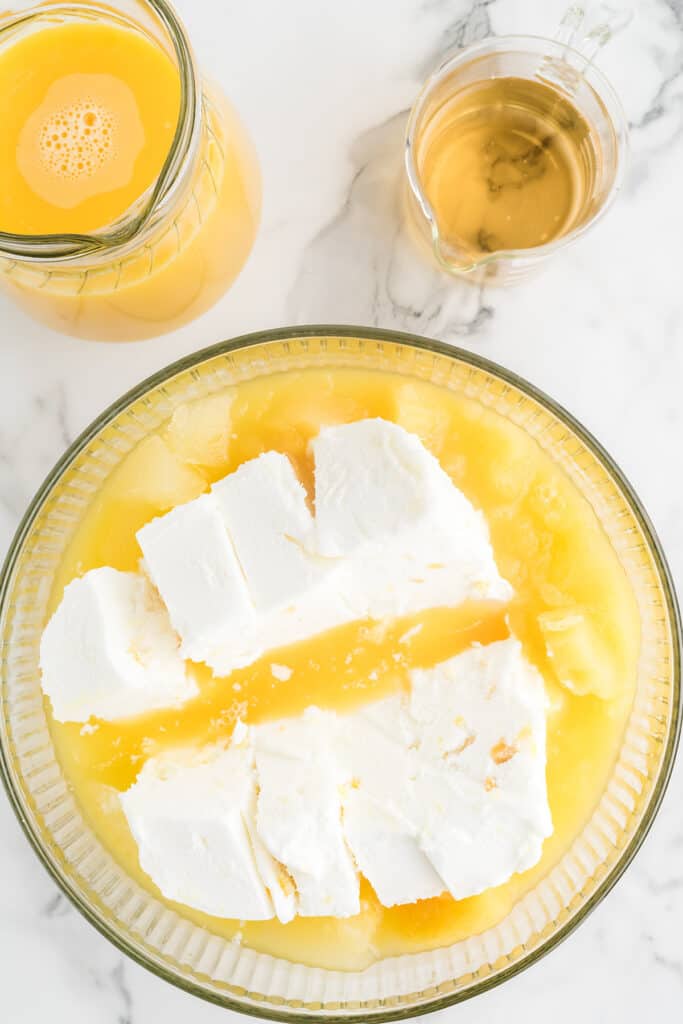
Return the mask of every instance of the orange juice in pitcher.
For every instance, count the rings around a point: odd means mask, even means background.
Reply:
[[[35,317],[66,333],[88,338],[128,340],[156,335],[189,321],[210,306],[236,278],[252,246],[258,221],[260,195],[257,163],[247,136],[225,98],[200,83],[185,32],[166,3],[138,0],[117,6],[48,4],[0,21],[0,89],[3,129],[0,159],[0,280]]]

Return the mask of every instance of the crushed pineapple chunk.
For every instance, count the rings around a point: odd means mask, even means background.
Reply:
[[[184,403],[175,410],[164,433],[164,438],[170,449],[184,462],[190,465],[210,468],[222,466],[227,461],[232,425],[231,412],[235,393],[231,390],[225,390],[218,394]]]
[[[276,409],[275,423],[282,429],[286,426],[304,436],[307,440],[317,435],[322,427],[350,422],[367,416],[367,409],[359,399],[347,395],[334,393],[334,380],[331,375],[321,377],[320,386],[298,395],[295,402],[281,403]]]
[[[428,449],[435,455],[439,455],[445,444],[451,421],[451,414],[444,404],[438,404],[439,396],[432,385],[415,382],[409,382],[399,386],[396,391],[396,405],[393,417],[396,423],[418,436]]]
[[[112,479],[112,492],[114,499],[119,495],[126,501],[143,502],[164,511],[194,499],[207,489],[206,480],[198,470],[185,464],[158,435],[151,435],[138,444],[119,467]]]
[[[538,619],[550,663],[559,683],[572,693],[579,696],[591,694],[604,699],[615,698],[619,688],[619,680],[614,659],[611,655],[606,642],[592,621],[581,609],[575,607],[555,609],[542,613]]]

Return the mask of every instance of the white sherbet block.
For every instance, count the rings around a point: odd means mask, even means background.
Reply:
[[[397,533],[423,531],[425,523],[438,523],[441,531],[445,520],[450,526],[451,539],[447,550],[465,547],[454,539],[463,532],[469,541],[477,539],[477,551],[483,548],[490,554],[486,529],[481,518],[418,438],[396,424],[380,419],[367,419],[344,425],[324,428],[311,443],[315,460],[316,502],[316,521],[322,551],[331,555],[351,553],[361,546],[394,540]]]
[[[148,762],[135,786],[122,798],[125,812],[140,849],[141,864],[168,897],[222,916],[259,919],[272,913],[268,899],[283,922],[295,915],[348,917],[359,912],[359,870],[370,881],[383,905],[392,906],[436,896],[447,890],[458,900],[477,894],[534,865],[541,856],[543,841],[552,831],[545,780],[545,694],[541,679],[523,656],[520,643],[511,639],[483,647],[475,647],[435,667],[411,672],[412,693],[395,695],[341,715],[311,707],[302,715],[247,728],[238,722],[230,751],[215,748],[193,757],[176,752]]]
[[[403,712],[401,696],[397,695],[368,705],[351,714],[338,716],[333,744],[343,777],[349,781],[343,790],[344,832],[359,869],[371,883],[381,903],[390,906],[439,895],[447,888],[419,846],[415,824],[417,813],[414,803],[414,779],[419,771],[415,751],[416,737],[410,717]]]
[[[324,429],[312,443],[315,460],[316,500],[316,524],[321,552],[330,556],[345,555],[353,567],[347,600],[358,600],[353,588],[366,594],[368,613],[374,617],[399,615],[438,605],[454,606],[468,599],[508,600],[512,593],[509,584],[498,575],[486,523],[417,437],[395,424],[376,418]]]
[[[334,717],[335,730],[328,743],[333,747],[342,779],[351,781],[357,790],[364,793],[395,816],[400,817],[405,813],[406,796],[410,780],[416,773],[415,751],[416,737],[411,718],[404,712],[401,694],[367,704],[348,714]]]
[[[148,523],[137,532],[137,539],[143,553],[145,567],[167,607],[174,627],[182,638],[184,655],[195,660],[203,660],[212,641],[224,631],[228,623],[237,628],[240,622],[251,619],[254,613],[243,574],[219,509],[210,495],[204,495]]]
[[[363,544],[389,539],[398,531],[423,522],[430,495],[425,493],[431,457],[418,438],[392,423],[379,419],[367,419],[344,425],[323,428],[311,444],[315,459],[316,521],[322,549],[331,555],[349,554]]]
[[[298,900],[296,888],[293,880],[285,867],[273,858],[259,838],[254,821],[249,830],[258,872],[272,900],[276,917],[283,923],[287,923],[295,917],[298,911]]]
[[[529,785],[545,790],[545,690],[541,677],[525,658],[518,640],[511,638],[483,646],[474,646],[430,669],[415,669],[410,673],[411,689],[409,708],[419,734],[419,755],[434,762],[445,764],[456,773],[462,773],[483,786],[488,779],[504,785],[510,794],[514,791],[521,797],[528,793]],[[539,809],[541,822],[548,821],[543,807]]]
[[[276,916],[283,924],[292,920],[297,913],[298,903],[296,888],[292,879],[284,866],[273,858],[266,848],[258,834],[256,826],[256,790],[255,790],[245,820],[258,872],[272,901]],[[238,719],[231,738],[231,745],[240,747],[246,754],[245,761],[256,782],[255,765],[251,729]]]
[[[379,900],[386,908],[440,895],[446,890],[445,884],[432,865],[404,820],[396,817],[369,797],[361,787],[347,789],[344,798],[344,832],[359,869],[372,885]]]
[[[258,610],[264,611],[280,604],[286,605],[315,585],[324,570],[311,547],[313,540],[313,520],[306,504],[306,495],[288,457],[276,452],[268,452],[244,464],[236,471],[214,485],[212,491],[230,534],[254,604]]]
[[[456,899],[464,898],[506,881],[512,874],[530,867],[539,859],[544,838],[553,832],[545,778],[545,694],[542,679],[524,657],[520,643],[513,638],[483,647],[474,647],[431,669],[411,672],[410,714],[416,724],[420,770],[415,786],[420,844]]]
[[[504,787],[494,788],[482,798],[481,788],[465,777],[423,769],[415,789],[421,806],[418,835],[420,846],[455,898],[464,899],[506,882],[512,875],[533,866],[540,859],[544,838],[552,832],[551,826],[540,830],[536,824],[535,799],[531,793],[522,807],[518,801],[509,800]]]
[[[257,808],[257,832],[272,856],[286,866],[296,885],[299,897],[298,912],[301,916],[352,916],[360,911],[358,875],[344,838],[338,769],[329,754],[330,717],[311,707],[303,716],[258,726],[253,729],[255,759],[259,788]]]
[[[270,608],[267,614],[256,616],[252,629],[218,643],[206,655],[215,672],[226,674],[234,666],[247,664],[268,650],[296,642],[347,622],[369,618],[378,619],[406,615],[435,606],[456,606],[467,600],[508,600],[513,590],[497,571],[486,523],[418,439],[401,428],[381,420],[365,420],[343,426],[324,428],[312,443],[315,460],[316,499],[315,546],[309,539],[305,546],[309,554],[316,546],[320,573],[313,584]]]
[[[228,749],[210,748],[202,754],[170,753],[147,762],[134,785],[120,796],[121,805],[138,846],[140,865],[167,898],[215,916],[251,920],[263,920],[273,917],[273,905],[259,872],[249,833],[255,806],[255,785],[250,750],[241,743]]]
[[[312,443],[315,459],[316,519],[310,515],[304,490],[287,456],[271,451],[251,460],[213,486],[211,493],[144,526],[138,535],[148,569],[168,607],[188,656],[206,662],[220,676],[252,663],[265,653],[352,621],[402,616],[437,606],[456,606],[469,599],[507,600],[513,591],[497,571],[486,523],[418,439],[397,425],[378,419],[325,428]]]
[[[114,720],[180,704],[197,694],[196,682],[188,675],[179,650],[179,641],[170,624],[167,612],[144,576],[100,567],[72,581],[65,589],[62,600],[43,633],[40,656],[43,689],[51,701],[56,720],[85,722],[92,716],[107,720]]]

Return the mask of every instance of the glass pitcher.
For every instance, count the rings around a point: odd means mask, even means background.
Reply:
[[[615,11],[586,31],[584,11],[574,6],[566,13],[555,40],[530,36],[493,37],[469,46],[442,63],[428,78],[411,111],[405,139],[405,165],[408,218],[422,240],[426,242],[440,267],[450,274],[467,277],[474,282],[511,283],[539,268],[550,256],[584,234],[608,211],[623,180],[627,148],[627,121],[620,102],[610,84],[592,63],[596,52],[631,18],[627,12]],[[452,237],[446,237],[425,189],[422,171],[426,127],[452,97],[472,85],[503,77],[536,80],[551,86],[574,106],[589,127],[597,157],[595,174],[578,222],[550,242],[532,247],[475,252]]]
[[[164,51],[176,68],[180,82],[180,108],[174,137],[158,177],[130,208],[114,222],[88,234],[23,235],[0,232],[0,283],[32,316],[65,333],[86,338],[106,340],[132,340],[160,334],[193,319],[209,307],[225,292],[244,264],[254,241],[260,212],[260,180],[255,153],[234,111],[221,92],[201,81],[186,32],[167,0],[108,0],[102,3],[15,4],[14,12],[0,18],[0,52],[28,33],[72,21],[105,21],[138,32]]]

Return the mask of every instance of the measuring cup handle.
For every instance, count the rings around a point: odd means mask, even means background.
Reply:
[[[589,4],[588,11],[582,5],[572,5],[566,12],[555,35],[556,41],[581,53],[588,62],[592,61],[599,50],[616,34],[628,25],[634,14],[632,8],[611,5],[603,3]]]

